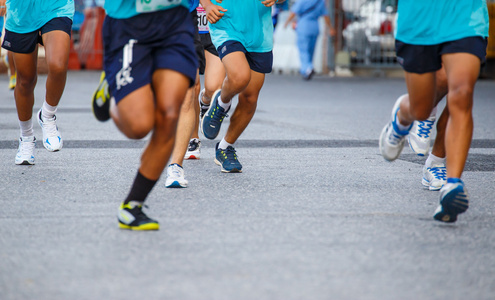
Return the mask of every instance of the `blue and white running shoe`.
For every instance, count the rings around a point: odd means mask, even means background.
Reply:
[[[423,170],[423,174],[422,183],[425,187],[428,187],[430,191],[437,191],[441,189],[446,183],[446,179],[447,173],[445,164],[440,164],[429,167],[424,166]]]
[[[469,207],[469,196],[463,182],[459,179],[454,182],[450,182],[450,179],[448,179],[447,184],[441,189],[440,194],[440,205],[436,210],[434,214],[434,219],[440,221],[450,223],[456,222],[458,214],[464,213]]]
[[[397,159],[402,151],[405,143],[405,139],[410,130],[401,131],[396,124],[397,120],[397,113],[400,107],[402,97],[399,97],[396,102],[392,110],[391,119],[383,129],[380,136],[379,143],[379,148],[382,155],[387,161],[393,161]]]
[[[216,156],[215,160],[214,160],[216,164],[221,166],[221,171],[225,173],[238,173],[242,172],[242,166],[238,160],[238,158],[236,154],[236,150],[232,146],[228,146],[227,149],[222,149],[218,148],[219,143],[217,143],[215,148],[216,150]]]
[[[408,138],[408,142],[410,147],[417,155],[421,156],[425,156],[429,152],[431,141],[431,135],[436,119],[436,114],[432,114],[427,120],[423,121],[415,121],[409,133]]]
[[[221,90],[217,90],[213,95],[211,104],[208,110],[204,116],[201,121],[201,129],[205,137],[209,139],[215,139],[219,133],[221,125],[224,119],[227,115],[228,110],[226,111],[220,106],[218,104],[218,100],[221,94]]]

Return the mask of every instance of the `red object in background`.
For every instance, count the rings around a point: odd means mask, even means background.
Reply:
[[[74,46],[73,40],[71,38],[70,45],[70,49],[68,65],[68,69],[71,70],[80,70],[81,68],[81,64],[79,59],[78,54],[75,49]]]
[[[393,26],[391,21],[389,20],[385,20],[385,21],[381,23],[380,29],[379,33],[381,34],[379,35],[392,34],[393,32]]]
[[[81,64],[85,69],[96,70],[101,70],[103,67],[103,47],[102,28],[105,16],[105,12],[103,8],[99,7],[92,7],[84,10],[84,21],[81,27],[80,34],[80,43],[75,47],[77,52],[78,52]]]

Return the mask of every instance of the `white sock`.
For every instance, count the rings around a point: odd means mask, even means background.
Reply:
[[[51,119],[54,117],[57,110],[57,106],[52,106],[47,103],[46,100],[45,100],[43,104],[42,111],[42,116],[44,120]]]
[[[230,101],[227,103],[222,102],[221,100],[221,96],[219,96],[218,101],[218,105],[221,107],[226,111],[230,108],[231,104],[231,101]],[[221,148],[224,149],[226,148]]]
[[[29,121],[19,121],[20,129],[20,136],[23,137],[29,137],[34,136],[33,125],[32,119],[27,120]]]
[[[436,156],[431,153],[430,153],[425,163],[425,165],[428,169],[429,168],[433,166],[438,165],[445,164],[446,159],[445,158],[441,158]]]
[[[430,118],[432,116],[436,116],[437,111],[437,107],[435,106],[430,114]]]
[[[228,146],[233,146],[233,144],[228,143],[225,139],[224,137],[220,142],[218,148],[221,149],[227,149]]]

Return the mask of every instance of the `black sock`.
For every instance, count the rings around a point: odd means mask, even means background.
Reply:
[[[126,204],[132,201],[144,202],[146,198],[153,188],[157,181],[156,180],[152,180],[145,178],[138,170],[138,172],[135,179],[131,189],[125,201],[123,202]]]

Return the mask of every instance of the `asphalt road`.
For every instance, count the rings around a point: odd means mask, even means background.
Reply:
[[[475,126],[472,147],[463,177],[471,196],[471,207],[454,225],[442,224],[431,219],[440,194],[423,189],[421,182],[423,158],[415,156],[407,147],[398,161],[387,163],[378,153],[378,137],[389,116],[394,100],[406,90],[403,79],[316,77],[312,82],[303,82],[298,77],[269,75],[261,94],[257,114],[235,147],[244,168],[242,174],[222,174],[214,162],[214,142],[204,139],[201,160],[185,162],[184,168],[191,187],[184,189],[166,189],[161,179],[148,198],[149,215],[160,221],[161,229],[157,232],[131,232],[118,229],[116,215],[118,206],[125,196],[135,175],[144,141],[130,141],[120,134],[112,122],[100,123],[91,116],[90,97],[99,80],[98,72],[71,72],[57,116],[65,148],[54,154],[43,149],[39,125],[34,125],[38,140],[35,166],[15,166],[14,161],[19,131],[12,92],[7,91],[7,76],[0,77],[0,171],[0,299],[199,299],[258,299],[479,299],[495,300],[495,82],[479,81],[475,93]],[[46,76],[40,76],[36,93],[35,112],[42,104]]]

